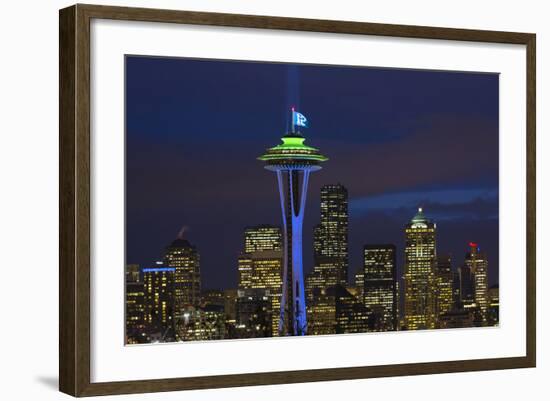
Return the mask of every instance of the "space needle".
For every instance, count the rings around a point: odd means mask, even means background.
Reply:
[[[280,199],[284,232],[284,252],[283,285],[279,325],[279,333],[284,336],[296,336],[305,335],[307,331],[307,323],[303,271],[302,244],[302,230],[309,174],[321,169],[320,163],[329,159],[320,153],[318,149],[308,146],[304,144],[305,139],[298,127],[307,127],[307,120],[305,116],[292,108],[292,120],[291,131],[282,137],[282,143],[269,149],[257,159],[265,162],[265,168],[276,173],[277,177]]]

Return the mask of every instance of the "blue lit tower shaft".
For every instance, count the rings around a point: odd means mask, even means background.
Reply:
[[[265,169],[276,172],[277,176],[284,230],[284,245],[283,286],[279,324],[279,331],[281,335],[305,335],[307,330],[307,323],[303,272],[302,249],[302,231],[308,183],[310,173],[321,169],[320,163],[329,160],[315,148],[304,144],[305,138],[293,130],[281,138],[283,143],[269,149],[257,159],[265,162]]]
[[[302,235],[303,221],[309,176],[311,170],[310,166],[282,166],[275,169],[277,175],[284,229],[284,254],[283,285],[279,331],[283,335],[305,335],[307,330],[307,323],[303,271],[302,246]]]

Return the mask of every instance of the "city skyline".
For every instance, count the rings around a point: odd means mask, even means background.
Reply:
[[[238,250],[235,260],[230,262],[234,269],[236,280],[235,286],[217,287],[208,287],[203,285],[203,281],[199,279],[203,275],[194,276],[193,281],[198,283],[199,290],[195,293],[194,300],[187,303],[195,303],[199,296],[201,290],[210,291],[240,288],[243,281],[243,271],[248,270],[247,265],[252,263],[253,255],[268,255],[274,251],[281,255],[277,256],[283,259],[283,233],[282,226],[277,224],[258,223],[260,224],[243,227],[241,239],[242,246]],[[179,265],[188,268],[190,263],[173,262],[169,257],[173,247],[179,244],[188,247],[198,257],[200,250],[194,244],[193,240],[184,234],[185,230],[180,230],[175,237],[159,250],[159,257],[150,263],[143,265],[135,263],[127,263],[126,277],[138,274],[135,269],[154,269],[161,265],[167,268],[173,268]],[[464,250],[460,257],[453,256],[448,253],[440,252],[436,256],[438,266],[446,261],[451,271],[458,274],[461,269],[470,268],[471,264],[476,262],[470,262],[468,258],[471,258],[473,245],[477,246],[482,244],[470,242],[460,245]],[[397,266],[400,255],[405,259],[406,247],[399,248],[393,243],[374,242],[364,242],[361,251],[361,257],[363,262],[368,249],[372,247],[392,247]],[[339,276],[330,280],[330,285],[340,284],[353,286],[358,274],[361,274],[365,267],[363,263],[356,270],[350,271],[345,281],[340,281]],[[265,238],[259,238],[251,239],[250,235],[257,230],[264,231]],[[420,206],[414,215],[413,220],[420,214],[424,215],[424,209]],[[397,281],[404,279],[405,273],[399,274],[399,269],[396,269]],[[498,287],[498,279],[493,282],[487,282],[488,287]],[[314,276],[316,269],[312,269],[305,274],[310,278]],[[492,275],[491,271],[499,268],[491,263],[492,267],[488,271],[488,276]],[[269,235],[274,233],[278,240],[269,239]],[[475,292],[473,288],[471,296],[473,303],[475,298]],[[313,236],[315,236],[315,230],[319,225],[315,225]],[[326,277],[323,277],[323,282],[326,286]],[[329,185],[331,188],[342,184]],[[403,225],[405,229],[409,223]]]
[[[161,263],[166,263],[167,266],[174,266],[178,265],[167,263],[167,257],[163,251],[169,250],[174,244],[184,242],[190,244],[189,240],[194,244],[192,236],[188,234],[185,225],[172,239],[168,239],[168,244],[160,249],[156,258],[152,257],[151,262],[143,264],[135,263],[126,263],[127,266],[139,266],[142,268],[149,268]],[[442,250],[457,246],[463,248],[463,252],[458,256],[452,254],[448,252],[441,252],[436,256],[450,258],[453,272],[457,272],[464,267],[464,263],[456,263],[457,259],[462,261],[467,257],[472,244],[478,244],[471,241],[468,241],[463,244],[447,244]],[[240,282],[239,275],[239,266],[241,258],[248,253],[255,253],[247,250],[245,244],[245,250],[239,249],[235,254],[235,260],[227,262],[233,268],[237,268],[234,272],[235,284],[215,287],[209,286],[204,286],[203,280],[199,284],[199,288],[203,288],[207,290],[219,290],[237,288]],[[245,226],[242,229],[242,234],[239,239],[247,242],[247,231],[259,227],[263,227],[269,229],[276,229],[282,231],[282,224],[259,223]],[[315,223],[311,232],[312,243],[311,250],[313,255],[312,259],[313,263],[311,268],[305,271],[307,276],[311,276],[315,272],[316,246],[316,231],[320,225]],[[350,284],[354,282],[357,273],[363,269],[362,262],[360,266],[350,267],[346,266],[345,283]],[[498,286],[498,264],[488,271],[488,286]],[[403,266],[398,262],[400,258],[398,256],[396,265],[399,278],[404,276]],[[381,244],[385,241],[365,241],[360,250],[361,253],[364,247],[376,244]],[[396,244],[401,242],[405,243],[405,240],[401,241],[398,239],[394,242],[386,242],[386,244],[396,248],[396,253],[399,253],[400,249]],[[335,187],[343,186],[339,183],[337,184],[328,184],[324,186]],[[199,254],[199,246],[192,245],[192,248]],[[417,211],[423,212],[424,207],[417,207]],[[402,245],[401,251],[405,251],[406,246]],[[282,253],[282,245],[279,243],[280,250]],[[345,259],[348,259],[347,251]],[[403,228],[408,225],[404,223]],[[396,234],[396,239],[400,236]],[[360,253],[361,258],[364,255]]]
[[[238,287],[230,290],[200,289],[200,251],[180,233],[165,249],[165,257],[152,268],[131,264],[125,267],[126,295],[126,344],[307,335],[313,335],[492,326],[499,324],[499,285],[489,286],[487,280],[490,264],[479,244],[470,242],[463,261],[454,261],[447,255],[437,253],[436,225],[420,207],[403,229],[408,243],[403,251],[405,258],[405,273],[401,278],[397,274],[396,255],[398,251],[394,244],[365,244],[363,251],[364,268],[357,272],[353,283],[341,279],[343,249],[347,243],[347,235],[319,235],[318,225],[315,232],[321,239],[316,245],[316,252],[322,255],[306,281],[307,317],[307,332],[289,330],[281,325],[284,314],[284,272],[283,231],[280,227],[263,224],[245,229],[237,267]],[[323,203],[333,202],[333,206],[322,207],[321,221],[347,220],[345,188],[340,185],[325,185]],[[181,302],[182,294],[186,294],[186,300]]]
[[[127,62],[127,168],[126,215],[127,263],[150,264],[162,256],[157,253],[183,228],[203,254],[202,269],[204,288],[236,287],[237,279],[229,262],[236,259],[241,228],[257,223],[280,224],[276,186],[257,165],[255,158],[286,131],[290,103],[297,103],[312,123],[305,135],[330,158],[330,167],[311,176],[304,226],[304,247],[312,249],[313,231],[319,212],[320,188],[325,184],[343,183],[349,191],[349,279],[361,265],[361,250],[364,243],[393,243],[401,249],[405,240],[397,234],[413,208],[424,206],[437,221],[446,223],[439,231],[444,252],[461,259],[464,252],[461,244],[472,241],[482,243],[493,264],[498,267],[498,74],[487,74],[346,67],[142,57],[128,56]],[[306,275],[314,268],[313,252],[304,251],[304,268]],[[497,282],[497,270],[490,272],[489,283]],[[403,259],[398,257],[398,271],[403,273]],[[207,214],[192,213],[202,208],[209,209]]]
[[[127,342],[132,343],[394,331],[498,325],[498,75],[492,74],[210,60],[157,58],[127,56],[126,61],[126,284]],[[168,231],[178,234],[166,240]]]

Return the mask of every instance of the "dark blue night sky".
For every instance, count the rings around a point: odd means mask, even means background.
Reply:
[[[452,253],[454,267],[463,263],[468,241],[475,241],[488,253],[491,284],[498,281],[498,74],[466,73],[373,68],[182,59],[127,56],[126,64],[127,172],[126,176],[127,262],[146,267],[161,259],[165,248],[185,226],[185,237],[200,250],[203,288],[234,288],[237,283],[237,256],[243,248],[243,227],[260,224],[280,224],[280,209],[275,175],[263,169],[262,163],[256,159],[266,148],[278,144],[287,127],[288,111],[293,104],[307,117],[311,127],[304,131],[307,144],[317,147],[331,159],[310,180],[304,230],[304,259],[306,273],[312,269],[312,228],[319,220],[319,194],[321,185],[339,182],[348,188],[350,199],[350,274],[362,266],[362,246],[367,243],[394,243],[398,248],[398,265],[402,268],[404,237],[403,228],[420,205],[438,227],[437,245],[439,254]]]

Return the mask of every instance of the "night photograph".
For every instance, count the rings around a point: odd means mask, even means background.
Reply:
[[[488,73],[395,69],[367,67],[135,56],[125,58],[126,157],[125,162],[126,263],[125,345],[137,344],[313,335],[486,327],[499,325],[499,75]]]

